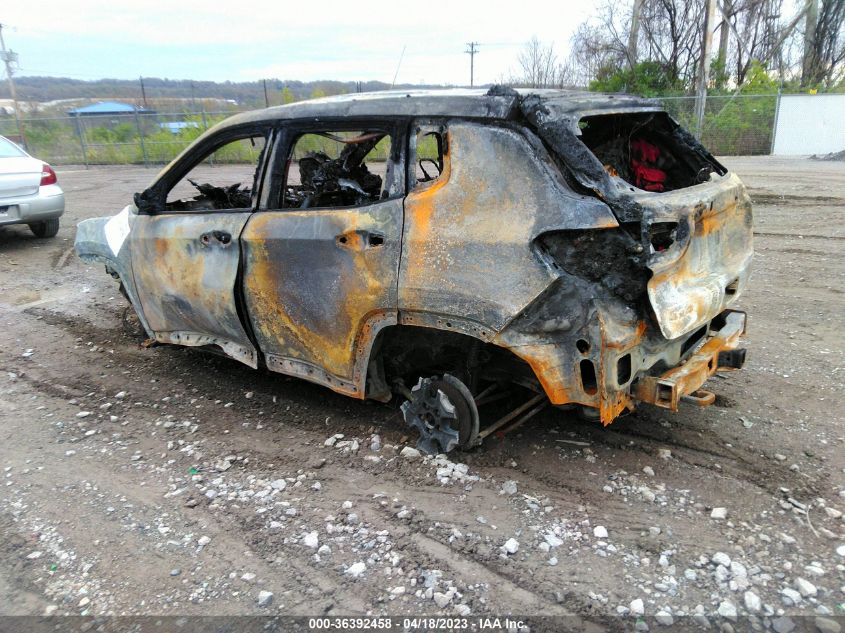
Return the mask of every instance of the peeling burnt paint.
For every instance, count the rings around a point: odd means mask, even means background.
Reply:
[[[244,250],[244,289],[247,310],[260,347],[267,356],[271,369],[282,369],[302,364],[301,371],[319,383],[341,385],[344,391],[363,397],[367,353],[377,331],[387,323],[395,323],[397,310],[397,275],[402,224],[402,199],[379,202],[351,212],[347,209],[270,211],[255,215],[241,237]]]
[[[553,272],[535,255],[533,241],[546,232],[567,228],[594,228],[617,225],[607,206],[595,199],[577,194],[564,188],[560,175],[551,164],[540,159],[525,135],[510,127],[455,122],[449,125],[444,171],[438,179],[411,192],[405,200],[405,229],[399,287],[400,311],[460,316],[497,332],[518,314],[554,280]]]
[[[197,346],[215,343],[227,351],[233,351],[236,358],[253,367],[257,366],[256,352],[237,313],[235,298],[235,287],[240,261],[237,239],[250,216],[248,212],[219,214],[191,214],[188,222],[183,214],[143,215],[136,218],[130,241],[133,275],[143,314],[157,341]]]

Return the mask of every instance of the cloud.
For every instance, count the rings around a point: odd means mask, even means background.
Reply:
[[[233,5],[195,1],[149,0],[143,3],[116,3],[105,8],[99,0],[76,0],[72,3],[44,0],[38,3],[16,2],[4,7],[4,21],[17,29],[7,35],[7,44],[21,54],[21,66],[58,75],[75,72],[93,76],[135,77],[139,74],[200,79],[239,80],[272,77],[307,80],[324,79],[391,81],[404,46],[399,82],[468,83],[470,59],[463,52],[468,41],[481,42],[476,60],[478,83],[495,81],[514,65],[520,46],[535,34],[544,42],[554,42],[559,53],[566,53],[569,35],[597,1],[589,0],[574,7],[558,2],[534,2],[525,10],[511,3],[476,0],[462,2],[375,0],[366,3],[332,0],[309,3],[269,3],[245,0]]]

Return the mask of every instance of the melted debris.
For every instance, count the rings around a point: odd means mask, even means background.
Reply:
[[[382,178],[370,172],[363,160],[367,155],[386,134],[382,132],[369,132],[349,140],[329,137],[347,144],[337,159],[332,159],[324,152],[310,152],[299,161],[301,184],[287,186],[284,195],[284,207],[289,208],[302,208],[332,206],[355,206],[379,200],[382,187]]]

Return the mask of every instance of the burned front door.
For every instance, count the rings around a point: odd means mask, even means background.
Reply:
[[[396,323],[397,303],[397,282],[403,214],[401,153],[391,153],[389,131],[366,128],[354,131],[310,131],[295,134],[276,164],[285,166],[285,183],[279,190],[276,210],[258,212],[249,220],[243,234],[245,304],[256,339],[270,369],[323,384],[354,397],[365,397],[366,357],[379,328]]]
[[[146,212],[139,215],[130,238],[133,273],[143,312],[155,339],[160,342],[192,346],[215,346],[230,356],[253,367],[257,367],[257,353],[241,322],[235,293],[240,263],[240,235],[254,209],[259,180],[258,175],[265,139],[262,134],[232,140],[215,149],[193,167],[184,179],[164,191],[143,194],[154,199],[146,202]]]

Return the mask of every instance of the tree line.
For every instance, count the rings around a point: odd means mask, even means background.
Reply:
[[[111,99],[130,100],[141,105],[144,96],[141,86],[141,78],[133,80],[113,79],[84,80],[61,77],[19,76],[15,80],[19,101],[26,103],[42,103],[54,101],[80,99]],[[143,84],[148,103],[152,105],[174,99],[209,99],[230,100],[244,107],[263,107],[265,103],[265,81],[248,82],[180,80],[144,77]],[[273,105],[328,95],[386,90],[391,88],[390,84],[377,81],[338,81],[326,80],[305,82],[292,80],[266,79],[267,102]],[[1,82],[0,87],[0,99],[10,98],[7,82]],[[399,89],[428,87],[401,84],[394,87]]]
[[[632,92],[646,96],[693,93],[701,69],[703,58],[705,0],[605,0],[593,15],[575,29],[569,52],[560,56],[553,46],[532,38],[519,54],[517,76],[505,78],[506,83],[536,88],[578,86],[599,90]],[[714,39],[708,88],[717,91],[735,91],[760,80],[761,71],[775,85],[786,91],[845,91],[845,0],[801,0],[791,5],[783,0],[718,0],[710,36]]]

